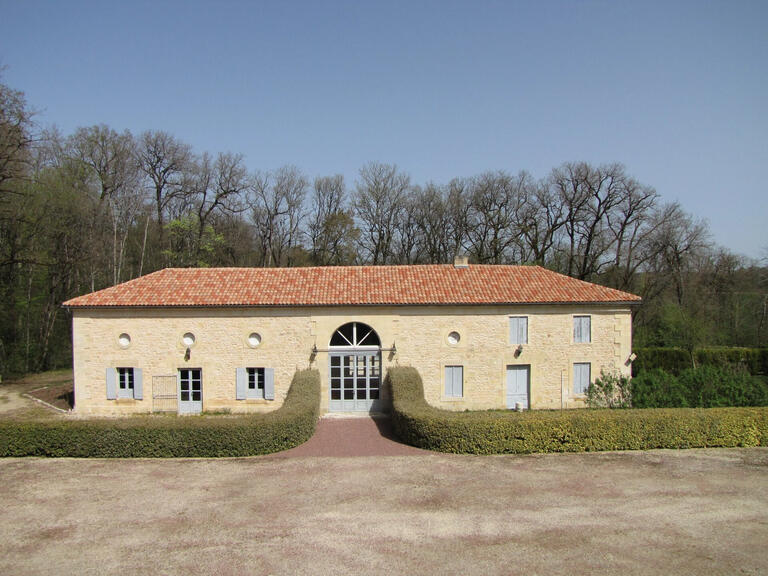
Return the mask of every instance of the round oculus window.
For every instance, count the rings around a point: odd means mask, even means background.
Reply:
[[[126,348],[130,346],[131,340],[130,335],[126,333],[121,333],[118,338],[118,342],[120,347],[122,348]]]
[[[184,334],[182,339],[183,343],[185,346],[190,347],[195,344],[196,339],[194,334],[190,332]]]
[[[452,345],[454,345],[458,344],[461,338],[460,334],[455,331],[453,331],[448,334],[447,338],[447,342]]]
[[[249,335],[247,339],[248,345],[252,348],[256,348],[261,344],[262,338],[259,333],[254,332]]]

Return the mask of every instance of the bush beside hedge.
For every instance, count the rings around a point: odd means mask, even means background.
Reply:
[[[646,370],[631,380],[632,404],[637,408],[674,407],[695,407],[764,406],[768,405],[768,378],[750,375],[745,368],[727,366],[721,367],[705,365],[695,369],[687,369],[675,375],[658,369]]]
[[[768,446],[768,408],[661,409],[537,411],[519,413],[503,411],[473,412],[449,412],[429,406],[424,398],[422,381],[417,371],[409,367],[394,367],[389,369],[387,378],[393,397],[393,429],[402,440],[414,446],[442,452],[484,454],[551,452],[570,452],[670,448]]]
[[[291,448],[308,440],[314,433],[319,412],[320,390],[319,373],[315,370],[304,370],[295,374],[283,405],[277,410],[269,413],[239,416],[145,416],[91,420],[28,421],[24,422],[0,421],[0,456],[99,457],[218,457],[247,456],[277,452]]]

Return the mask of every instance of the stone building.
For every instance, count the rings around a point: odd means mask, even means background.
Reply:
[[[124,414],[165,411],[184,413],[272,411],[281,405],[296,370],[314,366],[320,371],[322,383],[321,411],[385,411],[389,400],[383,382],[389,365],[415,366],[422,376],[428,403],[449,410],[525,407],[535,409],[583,406],[585,388],[603,369],[629,375],[632,335],[631,308],[641,300],[634,295],[570,278],[536,266],[487,266],[458,261],[453,265],[286,268],[166,269],[65,302],[73,317],[75,411],[84,414]]]

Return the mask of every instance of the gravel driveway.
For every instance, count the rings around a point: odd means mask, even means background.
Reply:
[[[286,458],[280,455],[239,459],[134,460],[0,459],[0,574],[496,574],[768,574],[768,448],[648,452],[481,457],[421,453],[404,456]]]

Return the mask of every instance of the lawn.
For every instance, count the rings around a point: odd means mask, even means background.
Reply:
[[[72,396],[70,394],[73,388],[73,376],[71,370],[59,370],[35,374],[31,374],[20,378],[3,380],[0,384],[0,420],[49,419],[61,418],[63,414],[28,398],[27,395],[34,396],[65,410],[69,409]]]

